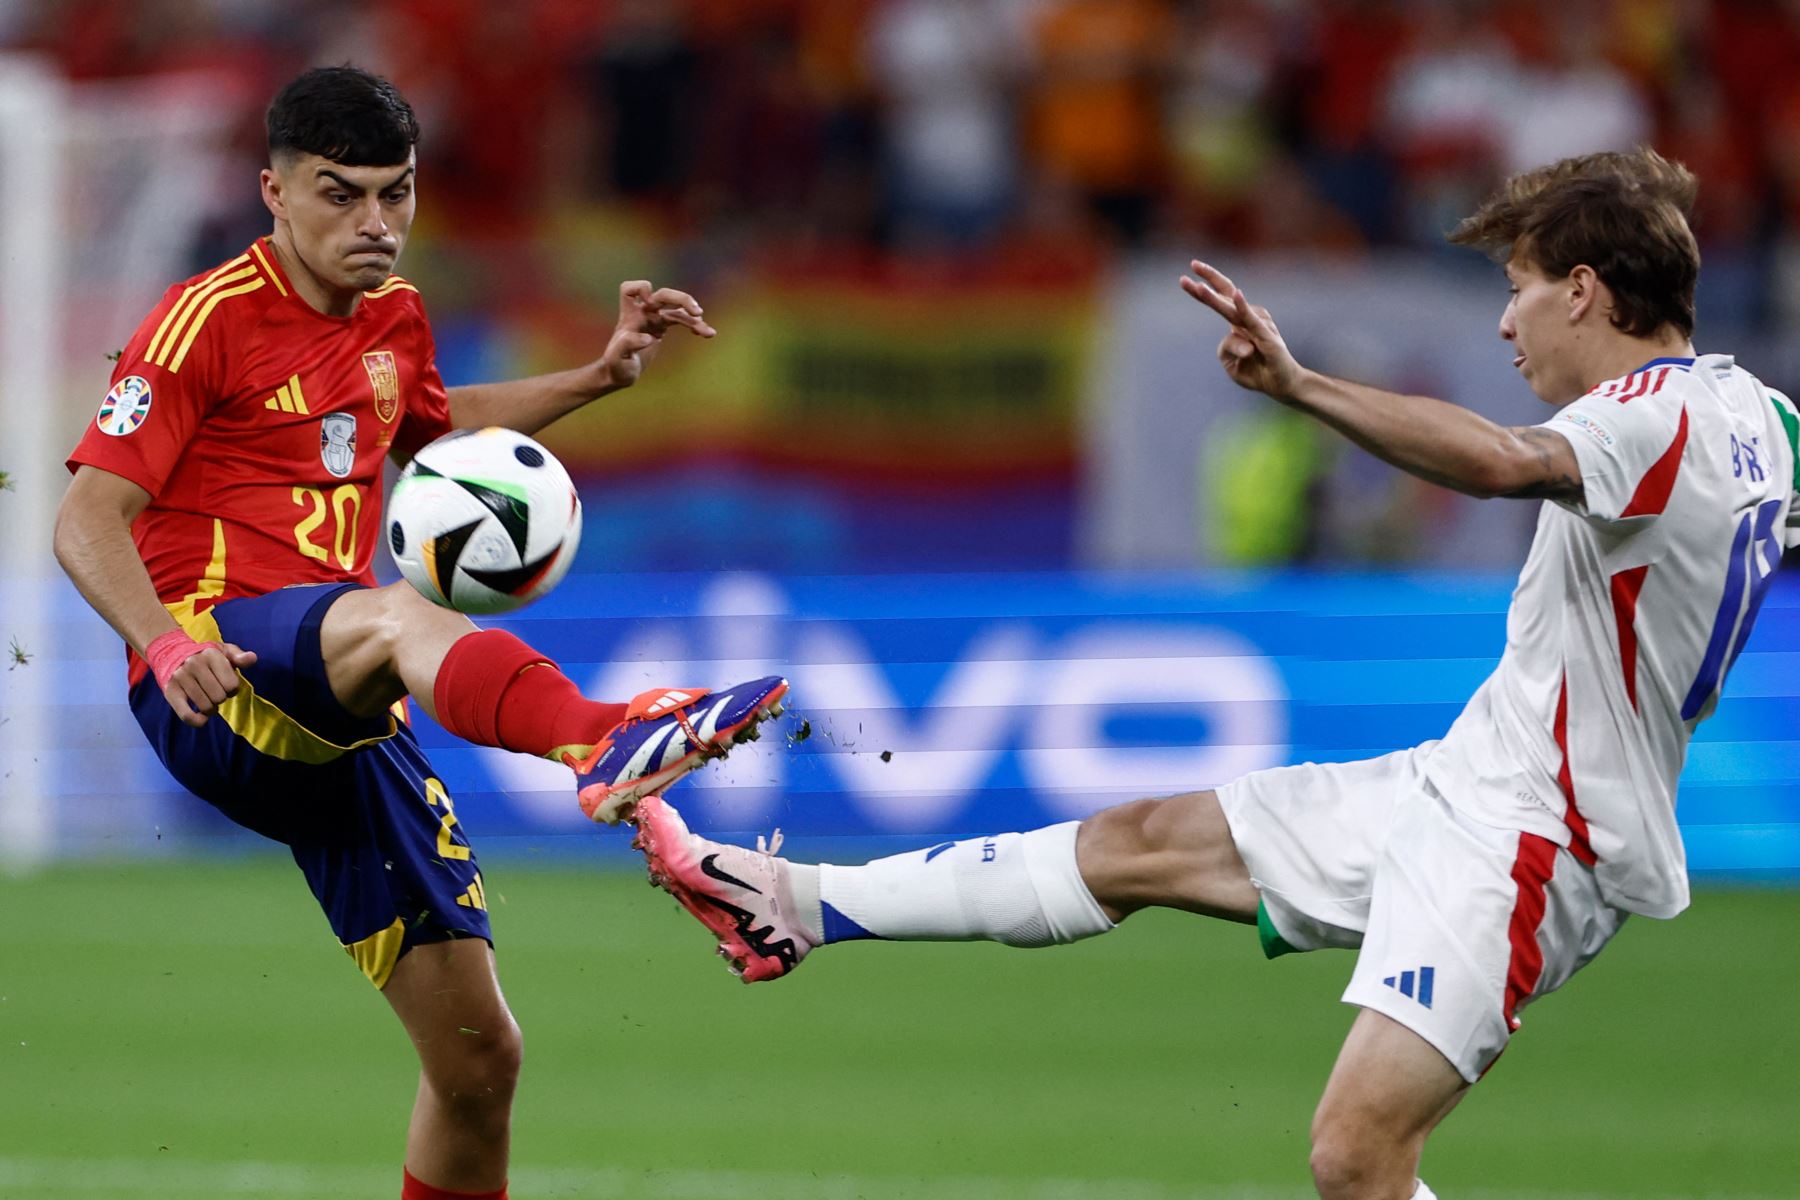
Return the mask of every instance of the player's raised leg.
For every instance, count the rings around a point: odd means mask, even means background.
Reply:
[[[1312,1124],[1311,1168],[1319,1195],[1326,1200],[1426,1200],[1433,1195],[1416,1174],[1426,1137],[1465,1094],[1470,1086],[1457,1069],[1423,1037],[1381,1013],[1366,1009],[1359,1014],[1335,1064]]]
[[[383,992],[406,1028],[421,1061],[420,1082],[407,1136],[404,1200],[443,1200],[448,1196],[497,1200],[505,1195],[513,1097],[522,1061],[523,1039],[500,991],[492,949],[484,939],[461,939],[416,946],[397,962]]]
[[[1084,881],[1114,921],[1146,907],[1168,907],[1239,922],[1254,923],[1260,897],[1234,840],[1216,791],[1206,790],[1163,798],[1138,800],[1103,810],[1082,823],[1076,845],[1078,867]]]
[[[1255,921],[1259,895],[1235,846],[1215,792],[1206,791],[1124,804],[1077,822],[938,845],[852,867],[794,863],[765,852],[717,843],[691,833],[674,808],[659,800],[646,800],[637,807],[638,847],[645,853],[653,882],[666,889],[719,938],[721,955],[750,983],[786,974],[818,945],[853,940],[992,940],[1023,948],[1063,944],[1105,932],[1138,908],[1165,906],[1246,922]]]
[[[380,588],[347,590],[333,601],[321,625],[321,643],[332,691],[346,709],[359,715],[375,715],[408,694],[444,727],[464,740],[558,760],[575,769],[581,809],[593,820],[615,823],[641,795],[657,793],[709,758],[721,757],[736,743],[756,737],[758,723],[780,712],[788,683],[779,677],[765,677],[718,691],[696,688],[657,688],[641,694],[626,705],[588,700],[552,661],[506,630],[478,630],[465,615],[434,605],[404,583]]]

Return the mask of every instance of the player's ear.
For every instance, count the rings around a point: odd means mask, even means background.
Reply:
[[[1568,277],[1569,297],[1569,318],[1571,322],[1578,322],[1598,304],[1603,309],[1607,307],[1601,294],[1603,286],[1592,266],[1581,264],[1572,269]]]
[[[284,195],[283,181],[279,172],[273,167],[264,167],[260,175],[260,191],[264,203],[274,217],[279,220],[286,220],[288,215]]]

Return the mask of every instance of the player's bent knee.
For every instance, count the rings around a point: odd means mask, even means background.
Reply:
[[[393,669],[406,628],[405,618],[392,596],[392,588],[346,590],[333,600],[320,626],[320,646],[333,693],[353,711],[368,690],[392,690],[396,675]]]
[[[1129,802],[1099,812],[1083,823],[1077,849],[1082,873],[1115,920],[1144,907],[1167,906],[1238,920],[1253,919],[1257,897],[1214,792],[1204,791]]]
[[[1133,801],[1103,810],[1089,820],[1119,845],[1120,849],[1138,856],[1172,851],[1193,852],[1216,842],[1229,844],[1229,828],[1224,820],[1215,791],[1199,791]]]
[[[386,662],[393,662],[405,640],[418,635],[433,623],[442,622],[455,625],[460,633],[470,623],[461,615],[434,605],[409,585],[397,583],[380,587],[348,590],[334,601],[328,614],[324,633],[351,645],[358,651]]]
[[[1407,1200],[1412,1195],[1419,1149],[1402,1138],[1400,1142],[1363,1122],[1339,1120],[1315,1122],[1309,1163],[1317,1191],[1324,1200]]]
[[[509,1019],[490,1031],[459,1028],[452,1043],[427,1050],[421,1046],[425,1077],[442,1102],[461,1109],[508,1109],[520,1076],[523,1060],[523,1039],[517,1024]]]
[[[1309,1164],[1316,1188],[1323,1200],[1357,1200],[1369,1194],[1369,1163],[1365,1154],[1356,1148],[1334,1140],[1315,1141],[1311,1151]]]
[[[380,597],[390,614],[403,621],[410,619],[429,618],[433,615],[449,614],[451,611],[433,603],[411,585],[402,581],[385,585],[371,590],[372,594]]]
[[[1182,810],[1207,792],[1136,800],[1105,809],[1084,822],[1083,836],[1094,842],[1096,848],[1122,860],[1136,860],[1181,849],[1184,841]]]

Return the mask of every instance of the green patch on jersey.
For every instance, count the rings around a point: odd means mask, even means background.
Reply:
[[[1783,425],[1790,448],[1790,457],[1794,465],[1793,478],[1793,487],[1796,492],[1800,492],[1800,415],[1797,415],[1792,403],[1778,393],[1770,393],[1769,397]]]
[[[1259,900],[1257,915],[1257,926],[1259,938],[1265,956],[1270,959],[1291,953],[1297,953],[1298,949],[1287,942],[1275,928],[1264,904]]]

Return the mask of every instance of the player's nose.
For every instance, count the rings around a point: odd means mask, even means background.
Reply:
[[[373,239],[384,239],[390,234],[379,197],[370,196],[358,208],[358,217],[356,230],[359,235]]]

